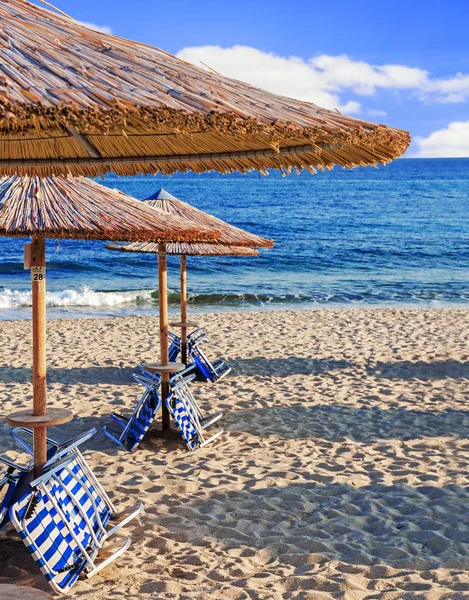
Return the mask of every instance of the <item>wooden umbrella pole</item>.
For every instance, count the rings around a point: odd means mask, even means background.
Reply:
[[[31,252],[32,306],[33,361],[33,416],[46,416],[46,282],[45,271],[46,245],[44,236],[34,236],[32,241]],[[40,472],[41,468],[47,461],[47,454],[46,427],[36,427],[34,431],[33,443],[34,447],[34,462],[36,475]]]
[[[169,364],[168,316],[167,279],[167,260],[166,245],[163,243],[158,243],[158,273],[159,295],[159,311],[160,333],[160,361],[162,366],[168,366]],[[162,429],[165,430],[169,429],[170,421],[169,413],[165,401],[169,394],[169,380],[170,376],[169,372],[162,372]]]
[[[32,304],[33,385],[33,408],[20,410],[6,416],[7,422],[14,427],[24,427],[33,429],[33,440],[34,470],[35,476],[39,476],[47,460],[47,427],[58,426],[70,422],[74,416],[68,409],[54,408],[47,410],[46,393],[46,273],[45,269],[46,247],[45,235],[38,235],[32,237],[32,243],[25,245],[25,268],[31,270]]]
[[[187,366],[187,270],[186,272],[187,259],[186,255],[182,254],[180,256],[180,298],[181,320],[182,325],[181,330],[181,348],[182,362]]]

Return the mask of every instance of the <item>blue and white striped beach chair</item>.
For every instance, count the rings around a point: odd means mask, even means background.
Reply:
[[[63,594],[68,592],[84,570],[89,578],[98,572],[123,553],[130,546],[130,538],[126,538],[114,545],[104,544],[120,527],[106,528],[112,515],[106,500],[101,494],[101,489],[93,476],[90,480],[87,468],[83,469],[82,458],[76,449],[64,457],[46,465],[44,474],[30,483],[30,491],[17,501],[10,509],[11,521],[48,582],[55,591]],[[97,560],[102,550],[106,551],[107,557],[98,564]]]
[[[111,413],[110,417],[122,428],[121,435],[112,433],[105,425],[102,429],[105,434],[116,443],[127,448],[131,452],[135,451],[142,441],[144,437],[154,420],[161,406],[161,400],[158,393],[158,389],[160,382],[160,376],[144,370],[144,365],[138,365],[142,372],[133,376],[136,382],[143,384],[145,388],[143,393],[134,410],[133,414],[129,417],[125,417],[115,412]]]
[[[195,379],[195,375],[183,376],[184,371],[172,377],[170,381],[170,393],[166,400],[166,404],[171,415],[187,446],[191,451],[203,447],[218,438],[223,432],[223,428],[218,429],[215,434],[207,437],[206,430],[210,425],[217,421],[219,417],[212,420],[201,421],[196,407],[192,402],[193,397],[188,386],[189,382]]]
[[[212,382],[213,383],[220,380],[224,377],[231,371],[231,367],[222,359],[216,361],[212,363],[201,349],[200,344],[206,336],[206,333],[199,329],[198,329],[188,335],[187,341],[189,357],[193,360],[199,375],[203,380]]]
[[[63,459],[71,454],[75,457],[73,465],[75,475],[78,474],[83,482],[87,482],[96,495],[95,502],[104,504],[111,520],[116,523],[116,528],[118,529],[141,513],[143,507],[143,503],[139,502],[128,508],[121,511],[118,511],[101,485],[95,476],[78,447],[96,434],[97,430],[94,428],[74,437],[66,442],[62,443],[57,442],[51,438],[47,438],[48,446],[48,467]],[[12,436],[22,448],[32,456],[33,450],[24,439],[24,435],[33,436],[32,430],[24,428],[14,428],[11,433]],[[33,471],[31,463],[28,470],[29,476],[29,481],[23,481],[20,490],[16,490],[13,501],[19,497],[19,491],[25,492],[25,485],[30,483],[33,478]]]
[[[169,331],[168,334],[170,345],[168,351],[169,362],[176,362],[178,357],[181,352],[181,338],[173,333]]]
[[[0,481],[0,492],[3,487],[7,487],[0,506],[0,529],[6,525],[9,521],[9,507],[29,490],[29,484],[34,478],[34,472],[32,460],[25,467],[0,456],[0,462],[6,464],[8,469],[5,475]],[[60,458],[77,447],[81,444],[89,439],[96,433],[96,429],[92,429],[61,444],[50,438],[47,438],[48,448],[47,456],[50,460],[58,453],[56,458]],[[27,442],[25,438],[33,438],[33,430],[21,427],[17,427],[11,431],[11,435],[20,447],[27,452],[28,455],[33,456],[33,450],[32,445]]]
[[[205,429],[216,423],[218,421],[223,417],[223,412],[221,411],[208,415],[203,413],[201,408],[188,384],[197,378],[194,372],[196,370],[196,366],[192,364],[185,369],[185,370],[174,375],[173,379],[174,383],[184,380],[185,384],[183,391],[186,398],[190,403],[193,409],[195,410],[202,428]]]

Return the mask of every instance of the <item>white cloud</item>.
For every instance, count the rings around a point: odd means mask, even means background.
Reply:
[[[337,92],[337,86],[328,83],[320,71],[316,69],[309,63],[300,58],[292,57],[285,58],[250,47],[244,46],[235,46],[231,48],[222,48],[218,46],[186,47],[176,55],[187,61],[200,66],[204,63],[215,70],[227,76],[248,82],[259,87],[278,94],[291,97],[310,102],[332,109],[336,108],[347,113],[357,113],[360,109],[360,104],[354,101],[348,102],[343,105]]]
[[[374,65],[361,61],[354,60],[346,55],[331,56],[322,55],[306,60],[295,56],[283,57],[246,46],[237,45],[229,48],[214,46],[186,47],[177,54],[180,58],[200,66],[203,62],[215,70],[227,76],[242,80],[275,93],[312,102],[327,108],[338,109],[349,114],[361,112],[361,104],[354,100],[345,101],[340,96],[346,92],[365,97],[374,95],[379,89],[408,92],[425,102],[447,103],[462,102],[469,99],[469,76],[460,73],[446,79],[434,78],[427,70],[399,64]]]
[[[417,137],[414,141],[414,146],[418,149],[410,155],[413,157],[423,158],[460,157],[469,157],[469,121],[461,122],[451,122],[446,128],[435,131],[427,137]]]
[[[94,24],[95,23],[83,22],[81,20],[80,24],[85,26],[96,31],[108,34],[112,34],[112,29],[108,26],[102,26]]]
[[[322,74],[322,80],[327,84],[339,90],[348,89],[352,90],[359,95],[373,95],[377,88],[412,89],[424,85],[429,73],[421,69],[399,65],[374,66],[362,61],[353,60],[346,55],[333,56],[327,55],[322,55],[308,61],[311,68]]]
[[[370,109],[367,111],[368,115],[369,115],[373,117],[383,117],[387,115],[386,111],[373,109]]]

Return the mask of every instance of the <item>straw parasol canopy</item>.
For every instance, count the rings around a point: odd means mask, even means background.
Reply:
[[[74,178],[50,177],[45,178],[12,176],[0,178],[0,235],[8,237],[28,237],[34,235],[39,235],[51,238],[61,238],[93,240],[172,242],[193,242],[216,240],[221,232],[214,228],[188,222],[176,215],[156,209],[115,189],[110,189],[82,176]]]
[[[170,243],[165,245],[167,254],[172,255],[201,256],[259,256],[259,250],[253,248],[230,246],[225,246],[218,244],[190,243]],[[158,244],[151,242],[133,242],[126,244],[112,242],[106,245],[106,249],[127,252],[152,253],[158,253]]]
[[[188,322],[187,313],[187,265],[186,260],[187,255],[210,256],[258,256],[260,247],[271,248],[274,244],[273,240],[268,240],[240,229],[206,213],[178,199],[165,190],[161,189],[143,202],[158,210],[185,220],[198,226],[213,227],[222,232],[216,244],[188,243],[178,243],[166,244],[166,254],[175,254],[180,255],[180,298],[181,320],[170,325],[181,328],[181,345],[182,363],[187,364],[187,332],[189,327],[196,326],[194,322]],[[106,247],[111,250],[117,250],[128,252],[158,253],[161,259],[161,244],[143,242],[139,243],[122,244],[110,243]],[[160,292],[160,304],[163,296]]]
[[[234,246],[254,248],[271,248],[274,244],[273,240],[268,240],[239,228],[196,208],[189,204],[177,198],[162,188],[145,200],[144,204],[162,211],[169,215],[177,217],[200,227],[215,229],[221,233],[217,240],[217,245],[228,246]],[[182,252],[185,254],[195,254],[198,252]],[[174,254],[180,254],[180,252],[171,252]],[[214,251],[209,254],[214,255]]]
[[[159,49],[93,30],[67,16],[31,4],[24,0],[1,0],[0,8],[0,170],[5,174],[74,174],[97,175],[111,170],[120,176],[146,172],[171,174],[178,170],[201,172],[214,169],[220,172],[278,169],[310,169],[385,164],[403,154],[410,142],[409,132],[352,118],[307,102],[295,100],[264,91],[247,84],[194,66]]]

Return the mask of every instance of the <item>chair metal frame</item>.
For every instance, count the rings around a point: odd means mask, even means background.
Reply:
[[[170,393],[166,400],[167,407],[187,446],[191,450],[195,450],[203,447],[221,436],[224,431],[222,427],[207,439],[205,429],[209,426],[201,423],[198,412],[191,400],[192,395],[187,384],[195,378],[195,374],[181,378],[181,374],[177,374],[170,379]]]
[[[110,414],[111,419],[123,428],[122,432],[118,436],[109,430],[107,426],[102,426],[102,432],[120,446],[124,447],[129,440],[128,436],[140,413],[144,409],[147,404],[154,402],[154,406],[151,406],[153,413],[153,418],[148,423],[143,434],[138,440],[134,440],[134,444],[127,444],[128,450],[132,452],[136,450],[145,436],[161,405],[161,399],[158,393],[158,388],[160,383],[160,379],[159,375],[150,373],[144,370],[143,365],[138,365],[142,372],[138,374],[134,374],[133,377],[136,382],[142,384],[145,388],[132,414],[128,417],[123,416],[116,412]]]
[[[91,475],[91,482],[81,476],[82,457],[77,448],[59,459],[50,461],[44,466],[45,472],[30,484],[31,490],[10,508],[10,517],[14,526],[51,586],[57,593],[66,594],[84,570],[90,578],[123,553],[130,546],[131,538],[125,538],[123,542],[104,547],[104,542],[114,535],[122,524],[107,531],[106,526],[110,515],[109,511],[102,512],[92,493],[102,490],[91,471],[85,475]],[[98,565],[95,561],[102,549],[111,550],[116,546],[120,546]],[[63,586],[55,580],[62,574],[75,571]],[[59,557],[65,561],[65,565],[57,570],[49,563]],[[33,536],[27,524],[34,526],[34,532],[39,526],[43,534]],[[61,545],[57,546],[58,537],[53,535],[54,530],[59,533]],[[45,551],[41,547],[44,543],[50,542]],[[103,504],[107,503],[107,495],[103,494]],[[45,529],[52,523],[51,532]],[[69,552],[73,541],[75,548]],[[67,550],[70,554],[64,559]]]
[[[48,443],[55,452],[50,457],[45,469],[50,466],[72,454],[74,455],[76,466],[82,471],[82,477],[90,480],[97,491],[102,498],[109,511],[111,521],[119,520],[119,523],[113,528],[116,530],[126,524],[141,513],[143,509],[143,502],[138,502],[128,508],[121,510],[117,509],[98,480],[78,447],[96,434],[97,430],[93,428],[72,438],[66,442],[60,443],[50,438],[47,438]],[[12,436],[27,453],[33,456],[33,450],[20,436],[20,434],[26,434],[32,437],[33,433],[30,429],[19,427],[11,431]],[[0,458],[3,462],[8,459]],[[29,473],[30,468],[26,469]]]
[[[184,389],[184,394],[198,415],[199,421],[203,429],[207,428],[219,421],[223,416],[223,412],[221,411],[206,416],[201,409],[200,406],[192,392],[188,384],[192,381],[196,380],[196,375],[191,372],[196,369],[196,365],[192,364],[183,371],[176,373],[172,379],[175,384],[184,380],[185,384]]]

